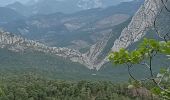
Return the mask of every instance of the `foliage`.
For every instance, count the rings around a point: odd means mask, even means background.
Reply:
[[[170,80],[170,75],[169,68],[165,69],[161,69],[160,73],[156,76],[157,75],[154,75],[152,68],[154,66],[152,65],[153,59],[157,57],[157,55],[164,55],[167,60],[169,62],[168,58],[165,56],[169,56],[170,54],[170,41],[158,41],[154,39],[147,39],[145,38],[141,44],[140,44],[138,48],[132,51],[129,51],[125,49],[120,49],[120,51],[111,53],[109,56],[110,61],[111,61],[115,64],[126,64],[128,67],[128,72],[131,78],[137,83],[141,82],[139,81],[151,80],[155,83],[157,87],[153,88],[152,91],[157,94],[158,94],[164,98],[169,99],[170,99],[170,89],[169,91],[170,86],[167,84]],[[150,74],[149,78],[144,79],[140,80],[136,79],[132,74],[130,69],[135,65],[145,65],[145,67],[147,67],[150,73]],[[161,62],[162,61],[158,62],[161,63]],[[160,76],[158,77],[157,77],[158,75]],[[170,66],[165,66],[168,67]]]
[[[119,81],[123,81],[126,79],[121,79],[126,75],[118,77],[119,73],[114,71],[111,66],[102,69],[101,71],[91,70],[85,67],[85,66],[78,63],[73,62],[64,58],[55,56],[55,55],[46,54],[39,52],[31,51],[19,52],[21,53],[12,52],[6,49],[0,49],[0,76],[13,75],[19,75],[25,73],[32,73],[37,74],[40,76],[41,76],[52,79],[74,80],[83,80],[81,79],[88,80],[107,80],[112,81],[110,80],[116,81],[121,80]],[[116,75],[117,73],[118,75],[114,77],[116,78],[114,79],[113,80],[113,75]],[[92,75],[92,74],[96,74],[97,75]]]
[[[160,42],[153,39],[147,39],[145,38],[143,42],[140,44],[139,48],[130,52],[129,51],[122,48],[119,52],[114,52],[109,55],[109,59],[115,63],[116,64],[124,64],[129,63],[134,64],[138,64],[144,60],[154,56],[156,54],[154,53],[168,54],[166,55],[170,54],[170,41],[166,42],[160,41]]]
[[[142,97],[133,97],[133,96],[129,94],[129,92],[127,88],[127,84],[115,84],[111,82],[105,81],[81,81],[77,82],[71,81],[51,80],[39,77],[35,75],[22,75],[24,76],[10,77],[1,77],[0,84],[1,82],[0,89],[0,100],[142,100]]]

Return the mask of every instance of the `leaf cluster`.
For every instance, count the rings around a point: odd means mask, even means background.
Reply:
[[[109,60],[113,62],[115,64],[127,64],[129,63],[134,64],[138,64],[143,61],[143,60],[154,56],[158,53],[168,55],[170,55],[170,41],[166,42],[162,41],[158,41],[154,39],[148,39],[146,37],[136,50],[130,51],[127,50],[123,48],[119,49],[121,50],[117,52],[112,52],[109,56]]]

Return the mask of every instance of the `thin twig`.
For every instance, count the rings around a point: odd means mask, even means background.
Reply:
[[[161,0],[162,3],[165,9],[169,12],[170,12],[170,9],[168,9],[167,5],[166,5],[168,2],[168,0],[166,0],[166,2],[163,1],[165,0]],[[165,3],[166,3],[166,4],[165,4]]]
[[[150,66],[145,62],[140,64],[145,65],[146,65],[146,67],[150,69]]]

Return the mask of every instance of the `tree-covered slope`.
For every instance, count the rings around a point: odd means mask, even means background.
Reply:
[[[1,82],[0,89],[0,99],[3,100],[144,100],[144,99],[148,100],[155,99],[153,100],[158,100],[159,99],[155,97],[157,96],[152,96],[150,92],[145,88],[135,89],[127,89],[128,85],[123,83],[119,84],[111,83],[113,82],[101,81],[78,81],[80,82],[70,81],[52,80],[43,78],[39,76],[32,74],[26,75],[26,74],[22,76],[7,76],[0,79],[0,84]]]
[[[120,75],[120,70],[118,69],[115,70],[111,68],[103,68],[101,71],[91,70],[82,65],[78,63],[75,63],[67,59],[61,58],[63,57],[52,56],[52,55],[34,51],[27,51],[19,53],[9,51],[9,50],[4,49],[0,49],[0,72],[2,76],[11,75],[20,75],[26,73],[31,73],[39,75],[43,77],[54,79],[79,80],[107,80],[116,81],[118,80],[123,81],[127,79],[121,76],[118,78],[119,74]],[[107,71],[110,70],[111,70],[111,72]],[[115,72],[118,71],[119,71],[119,72]]]

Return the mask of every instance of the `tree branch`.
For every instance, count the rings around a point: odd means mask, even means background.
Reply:
[[[132,74],[131,72],[132,64],[128,65],[130,64],[127,64],[128,68],[128,73],[133,80],[138,81]]]
[[[170,12],[170,9],[168,9],[167,5],[166,5],[168,2],[168,0],[166,0],[166,2],[163,1],[165,0],[161,0],[162,3],[165,9],[169,12]],[[165,3],[166,3],[166,4],[165,4]]]
[[[164,0],[161,0],[161,1],[163,5],[163,6],[160,11],[155,18],[154,22],[154,26],[153,24],[155,30],[159,37],[165,40],[166,41],[167,41],[166,37],[168,33],[169,34],[168,32],[165,36],[161,36],[161,35],[158,30],[156,26],[156,22],[159,15],[160,17],[160,15],[163,11],[164,7],[168,13],[169,11],[170,13],[170,9],[168,9],[166,5],[168,1],[169,0],[165,0],[167,1],[165,3]],[[168,35],[169,39],[170,39],[170,37]]]

